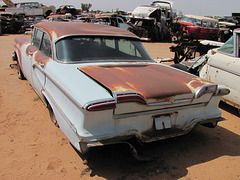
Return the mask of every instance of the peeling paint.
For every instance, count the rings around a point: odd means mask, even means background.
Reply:
[[[210,82],[204,80],[192,75],[180,72],[170,68],[160,65],[156,64],[152,64],[141,66],[134,66],[134,64],[126,64],[124,67],[121,63],[120,67],[116,66],[85,66],[77,68],[113,92],[133,91],[139,93],[147,99],[154,99],[158,101],[169,101],[172,97],[176,95],[189,94],[196,89]]]

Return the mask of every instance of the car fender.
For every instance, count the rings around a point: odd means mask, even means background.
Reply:
[[[52,95],[48,94],[46,90],[43,90],[42,93],[45,98],[45,103],[46,107],[48,104],[50,105],[52,109],[54,114],[55,114],[57,122],[58,122],[59,126],[62,131],[67,137],[73,146],[80,151],[82,151],[79,144],[80,140],[79,136],[77,136],[77,131],[76,127],[72,124],[68,118],[54,100],[51,96]]]

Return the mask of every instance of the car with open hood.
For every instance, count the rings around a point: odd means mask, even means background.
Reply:
[[[41,22],[35,25],[31,39],[25,36],[15,38],[13,58],[17,61],[18,71],[18,77],[22,79],[26,78],[31,84],[33,88],[49,110],[51,119],[60,128],[70,141],[72,145],[82,153],[86,153],[91,147],[117,143],[129,143],[129,139],[136,139],[140,142],[145,143],[182,135],[188,133],[195,125],[200,124],[215,127],[219,121],[223,119],[217,105],[223,95],[228,94],[228,90],[198,77],[165,65],[154,62],[146,51],[139,38],[130,32],[123,29],[105,25],[75,22]]]

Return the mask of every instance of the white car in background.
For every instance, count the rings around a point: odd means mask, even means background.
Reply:
[[[230,93],[222,98],[223,101],[239,109],[240,109],[240,28],[233,31],[233,35],[226,43],[222,44],[217,42],[216,46],[221,46],[218,48],[209,50],[207,54],[206,54],[201,57],[197,57],[193,59],[189,59],[185,61],[183,61],[178,64],[171,65],[171,66],[196,75],[206,80],[208,80],[229,89]],[[213,43],[212,41],[207,43]]]
[[[205,57],[207,61],[207,62],[199,72],[199,76],[204,79],[208,80],[221,85],[228,88],[230,90],[230,94],[226,96],[223,97],[223,101],[224,101],[229,104],[240,109],[240,29],[236,29],[234,32],[232,37],[222,46],[218,49],[214,49],[209,51],[207,55]]]

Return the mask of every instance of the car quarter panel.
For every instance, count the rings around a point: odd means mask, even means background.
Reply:
[[[240,95],[239,80],[240,75],[239,71],[240,67],[240,58],[224,54],[220,52],[217,52],[217,53],[213,55],[209,55],[208,62],[206,66],[206,71],[202,70],[200,77],[204,77],[203,78],[208,80],[222,85],[230,89],[230,94],[223,97],[224,99],[228,101],[233,105],[239,107],[240,103],[240,98],[239,100]]]

